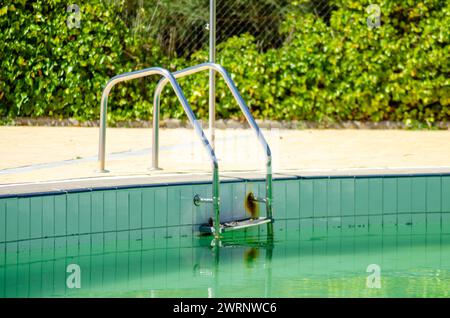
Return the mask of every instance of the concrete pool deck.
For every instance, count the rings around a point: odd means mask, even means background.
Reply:
[[[106,167],[110,173],[97,173],[98,128],[64,127],[28,127],[2,126],[0,130],[0,195],[91,187],[99,187],[195,181],[209,181],[211,168],[207,157],[192,129],[160,129],[160,166],[163,170],[151,171],[151,128],[107,128],[107,156]],[[263,131],[272,149],[275,177],[284,178],[295,176],[371,175],[380,174],[450,174],[450,131],[363,130],[290,130],[274,129]],[[216,130],[216,146],[222,180],[230,180],[263,177],[264,155],[252,131],[247,129]]]

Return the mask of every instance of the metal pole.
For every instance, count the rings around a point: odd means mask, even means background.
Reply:
[[[211,146],[215,149],[215,101],[216,94],[215,71],[210,69],[209,78],[209,123]],[[210,38],[209,39],[210,44],[209,51],[209,63],[216,63],[216,0],[210,0],[210,13],[209,34]]]
[[[161,170],[159,167],[159,126],[160,104],[160,94],[155,94],[154,100],[153,115],[153,121],[152,148],[152,165],[151,170]]]
[[[99,143],[98,158],[99,164],[99,168],[98,172],[102,173],[106,173],[109,172],[105,169],[106,147],[106,137],[107,115],[107,105],[108,95],[110,91],[108,88],[107,93],[103,92],[101,103],[101,111],[100,124]]]
[[[213,223],[214,229],[214,236],[216,240],[220,239],[220,206],[220,197],[219,184],[220,186],[219,177],[219,173],[218,166],[214,164],[213,171],[213,195],[212,200],[213,198],[214,219]]]

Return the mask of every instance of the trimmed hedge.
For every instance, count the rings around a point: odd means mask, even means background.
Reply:
[[[261,53],[253,36],[247,35],[232,38],[218,46],[218,63],[224,65],[232,75],[256,118],[329,122],[348,120],[369,121],[403,121],[412,125],[450,120],[450,5],[449,1],[429,0],[418,1],[402,0],[379,0],[382,14],[380,28],[369,29],[366,23],[369,0],[332,2],[335,8],[326,20],[299,9],[305,1],[295,1],[279,32],[286,40],[281,47]],[[109,78],[118,73],[151,66],[162,66],[174,70],[207,61],[207,50],[200,50],[188,59],[180,58],[168,60],[153,41],[134,36],[120,19],[120,8],[104,6],[101,1],[90,1],[80,5],[83,16],[81,29],[68,29],[66,25],[67,14],[65,3],[55,0],[42,0],[34,3],[10,1],[0,10],[0,41],[5,44],[0,49],[1,68],[0,75],[0,117],[33,116],[74,117],[82,120],[98,118],[101,89]],[[144,80],[128,84],[121,84],[112,91],[110,120],[148,119],[151,114],[152,91],[156,81]],[[200,118],[207,118],[208,75],[204,73],[180,81],[193,108]],[[223,82],[218,80],[218,115],[223,118],[242,119],[242,115]],[[185,114],[168,87],[162,106],[162,117],[182,118]]]
[[[116,18],[120,15],[120,7],[108,6],[99,0],[77,1],[81,9],[81,28],[69,28],[67,23],[70,13],[66,13],[67,1],[54,0],[32,1],[7,1],[0,10],[0,61],[1,65],[0,76],[0,117],[30,116],[73,117],[83,120],[99,117],[99,103],[103,87],[110,77],[120,73],[163,63],[164,58],[158,47],[148,40],[144,43],[134,36],[121,20]],[[148,91],[144,81],[129,85],[125,84],[114,90],[113,116],[138,118],[142,116],[139,107],[134,108],[133,101],[141,101],[141,95],[146,96]]]

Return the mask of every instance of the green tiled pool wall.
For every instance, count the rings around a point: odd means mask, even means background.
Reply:
[[[299,220],[300,237],[308,238],[313,237],[342,235],[416,234],[437,234],[450,232],[450,176],[413,176],[407,177],[343,178],[339,179],[304,179],[297,181],[286,181],[276,187],[274,194],[275,199],[274,209],[277,213],[277,220],[287,220],[281,226],[278,222],[278,227],[293,228],[297,227],[297,220]]]
[[[207,288],[214,285],[215,256],[211,254],[209,237],[200,238],[196,237],[198,226],[209,218],[208,205],[196,207],[192,205],[192,196],[197,193],[210,195],[210,185],[176,185],[163,187],[94,191],[53,195],[0,199],[0,297],[55,296],[91,296],[114,290],[126,291],[135,296],[152,296],[182,295],[192,282],[187,279],[186,268],[205,284],[196,296],[207,297]],[[290,255],[302,254],[301,261],[292,273],[292,277],[310,277],[338,266],[340,271],[351,274],[365,270],[370,255],[377,255],[380,266],[407,270],[413,262],[423,267],[439,263],[446,253],[436,253],[448,242],[450,231],[450,176],[407,176],[409,177],[325,178],[278,180],[274,183],[275,238],[299,242],[273,251],[276,267],[282,267]],[[264,182],[238,182],[221,184],[223,218],[231,219],[245,215],[242,203],[247,190],[264,195]],[[67,288],[66,284],[68,264],[79,264],[83,272],[83,288],[79,291]],[[220,250],[220,264],[233,264],[236,259],[246,259],[249,245]],[[237,290],[242,279],[249,279],[250,272],[246,266],[235,267],[222,281],[234,282]],[[265,272],[262,261],[253,263],[257,270],[252,272],[251,280],[261,283],[261,296],[267,296],[263,287]],[[235,237],[254,237],[255,231],[266,232],[265,226],[256,229],[234,232]],[[340,256],[348,254],[348,248],[354,255],[350,262],[340,263]],[[259,249],[258,259],[264,259],[268,254],[268,247]],[[135,281],[139,281],[144,291],[142,295],[136,293]],[[362,289],[360,281],[355,281],[355,289]],[[400,264],[393,260],[402,254]]]
[[[298,231],[301,238],[354,234],[358,235],[392,233],[436,234],[450,232],[450,176],[410,176],[404,177],[308,178],[274,181],[274,203],[275,233],[282,235],[288,231]],[[199,184],[112,190],[92,191],[43,196],[17,197],[0,199],[0,252],[10,248],[18,248],[17,244],[12,247],[7,244],[29,240],[57,238],[68,243],[86,234],[101,234],[105,244],[128,244],[126,240],[132,240],[133,231],[162,238],[186,238],[197,233],[199,225],[206,222],[211,215],[211,207],[207,204],[197,207],[193,205],[192,199],[195,194],[211,196],[211,186]],[[263,196],[265,192],[264,182],[250,182],[221,183],[222,221],[245,217],[244,202],[245,194],[251,191]],[[266,226],[251,230],[234,232],[238,236],[249,235],[256,231],[265,232]],[[264,206],[260,206],[261,214],[265,212]]]

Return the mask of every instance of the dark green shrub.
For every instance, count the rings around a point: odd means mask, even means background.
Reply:
[[[333,10],[321,17],[307,10],[309,1],[295,1],[279,31],[285,41],[281,47],[269,49],[262,53],[254,37],[246,34],[230,38],[218,46],[218,63],[224,65],[232,75],[256,118],[307,120],[329,122],[346,120],[377,121],[385,120],[402,121],[415,125],[450,120],[450,2],[436,0],[408,1],[383,0],[379,2],[381,9],[381,26],[371,29],[366,25],[368,0],[330,1]],[[25,1],[7,1],[0,9],[0,56],[0,116],[34,116],[75,117],[81,119],[98,119],[101,89],[110,77],[122,72],[160,65],[172,70],[207,61],[208,52],[204,49],[193,54],[189,60],[182,58],[167,59],[153,39],[132,32],[122,19],[123,13],[118,6],[106,6],[99,0],[81,4],[83,19],[80,29],[68,29],[66,25],[66,6],[61,0],[44,0],[32,3]],[[150,115],[155,81],[148,79],[120,85],[112,91],[110,120],[148,119]],[[194,110],[200,118],[207,118],[208,88],[208,72],[182,80],[181,84]],[[242,119],[242,114],[221,80],[218,80],[217,101],[218,117]],[[161,111],[163,117],[184,118],[183,111],[171,90],[166,88]]]
[[[304,7],[291,11],[281,31],[288,39],[283,47],[259,55],[252,37],[246,36],[231,39],[219,47],[219,61],[232,72],[240,88],[256,116],[263,118],[326,121],[356,120],[365,121],[379,121],[383,120],[404,121],[412,124],[420,122],[430,124],[450,119],[449,67],[450,13],[449,2],[425,1],[412,6],[409,1],[381,1],[381,27],[372,29],[368,28],[366,8],[371,1],[336,1],[334,10],[327,21],[305,11]],[[228,95],[219,95],[219,107],[224,117],[240,117],[235,104]],[[195,95],[206,96],[206,89]],[[204,97],[201,106],[206,106]],[[206,58],[205,51],[200,60]]]
[[[101,92],[108,79],[119,73],[162,63],[163,59],[158,48],[150,42],[142,43],[130,34],[124,23],[118,17],[118,7],[105,5],[102,1],[79,1],[81,12],[81,27],[68,27],[67,20],[71,13],[66,12],[68,2],[57,0],[29,1],[5,1],[0,12],[0,61],[1,65],[0,76],[0,116],[33,116],[76,117],[82,119],[91,119],[98,118]],[[117,118],[142,117],[149,111],[144,111],[142,107],[133,107],[135,102],[141,100],[141,93],[147,94],[146,83],[142,81],[128,85],[122,85],[114,90],[111,107]]]
[[[292,35],[292,40],[283,47],[283,54],[290,65],[294,62],[295,67],[289,71],[292,81],[288,86],[292,87],[283,102],[286,106],[298,104],[299,110],[290,112],[299,114],[301,118],[316,120],[397,120],[429,122],[449,119],[449,76],[450,7],[449,2],[434,0],[418,2],[406,1],[380,1],[381,15],[381,27],[369,29],[366,23],[368,14],[365,10],[371,1],[349,1],[335,1],[336,10],[332,14],[328,25],[310,15],[305,16],[300,19],[294,13],[289,17],[284,30]]]
[[[232,74],[255,116],[260,118],[309,120],[329,122],[347,120],[374,121],[389,120],[414,124],[450,120],[449,68],[450,12],[449,3],[438,1],[424,1],[412,6],[409,1],[381,1],[381,27],[372,29],[368,28],[366,8],[371,1],[336,1],[328,20],[307,12],[302,4],[290,13],[281,30],[287,39],[283,47],[260,54],[255,41],[251,36],[232,38],[219,46],[218,59]],[[207,103],[207,78],[203,77],[185,81],[187,95],[198,96],[190,101],[198,108],[201,115],[206,117]],[[223,83],[218,83],[218,107],[221,117],[242,118],[237,106],[225,89]],[[194,61],[199,62],[207,59],[207,51],[194,55]]]

